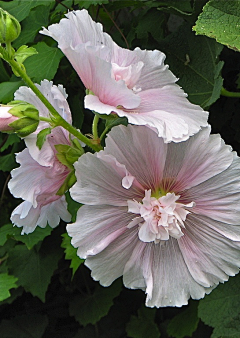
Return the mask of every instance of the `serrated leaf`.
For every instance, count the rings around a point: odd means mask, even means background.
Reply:
[[[14,233],[14,228],[12,224],[10,223],[8,224],[3,225],[0,229],[0,246],[3,246],[6,242],[9,235],[13,235]]]
[[[199,16],[195,26],[193,28],[196,32],[196,34],[205,35],[212,38],[216,39],[219,43],[229,46],[227,47],[240,51],[240,42],[239,38],[240,34],[240,3],[238,0],[224,1],[215,0],[211,0],[204,6],[203,11]]]
[[[170,69],[179,79],[178,83],[188,95],[189,100],[193,103],[200,105],[204,108],[209,106],[217,100],[220,96],[223,80],[221,76],[221,70],[223,66],[223,61],[218,61],[218,57],[223,47],[215,41],[203,36],[195,36],[191,29],[191,25],[187,24],[180,26],[178,30],[167,37],[161,44],[161,50],[167,54],[166,64],[170,64]]]
[[[0,82],[5,82],[5,81],[7,82],[10,78],[10,77],[5,68],[4,65],[3,61],[0,58]]]
[[[41,150],[41,149],[43,145],[46,140],[47,134],[48,136],[51,132],[51,128],[44,128],[46,129],[42,129],[37,135],[37,139],[36,143],[37,147]]]
[[[14,56],[17,61],[17,62],[22,63],[29,57],[33,55],[37,54],[37,52],[35,48],[26,46],[27,45],[22,45],[16,52]]]
[[[17,136],[19,135],[12,133],[14,134],[11,134],[7,135],[7,140],[4,144],[0,149],[1,153],[2,152],[8,148],[10,146],[16,143],[18,143],[22,140]]]
[[[29,250],[33,248],[34,246],[45,238],[50,235],[53,229],[49,226],[48,226],[44,228],[37,227],[32,233],[28,234],[21,235],[21,228],[18,228],[14,227],[13,237],[17,240],[20,241],[26,245]]]
[[[23,20],[28,16],[31,9],[40,5],[44,5],[47,6],[49,5],[49,1],[43,0],[26,0],[28,1],[20,0],[14,0],[8,2],[4,1],[0,1],[0,7],[7,11],[12,15],[19,21]]]
[[[28,250],[25,245],[16,245],[9,253],[8,264],[10,273],[11,273],[18,278],[18,285],[23,286],[26,291],[30,292],[33,296],[37,296],[40,300],[45,301],[45,295],[53,273],[56,269],[58,265],[58,262],[62,254],[61,250],[53,244],[51,247],[49,244],[47,252],[41,248],[38,252],[34,247],[32,250]]]
[[[179,338],[184,338],[187,336],[191,337],[193,333],[197,328],[199,320],[198,315],[198,302],[194,301],[191,301],[187,309],[177,315],[168,323],[167,332],[170,337]]]
[[[0,157],[0,170],[4,172],[10,171],[16,167],[17,165],[15,159],[15,155],[13,153],[9,153],[11,154],[5,155]]]
[[[42,338],[48,324],[48,320],[47,316],[38,314],[29,314],[15,317],[10,320],[2,320],[0,326],[0,334],[1,338]]]
[[[86,1],[82,0],[75,0],[75,4],[79,4],[80,8],[84,8],[87,9],[92,5],[96,6],[97,5],[107,4],[110,1],[108,0],[84,0]]]
[[[63,54],[58,48],[50,47],[43,42],[39,42],[39,43],[33,46],[37,50],[38,54],[33,56],[25,61],[25,65],[28,76],[32,78],[34,82],[39,82],[44,79],[52,80],[55,75],[57,71],[58,67],[60,61],[63,56]]]
[[[71,239],[68,235],[67,233],[66,233],[62,235],[63,239],[61,246],[63,249],[64,247],[65,259],[67,260],[71,260],[70,268],[72,268],[72,275],[73,277],[75,273],[78,268],[84,261],[84,260],[79,258],[77,255],[77,248],[74,248],[71,243]]]
[[[116,280],[111,286],[107,287],[103,287],[98,284],[95,289],[93,294],[84,296],[76,296],[73,301],[70,302],[70,308],[69,306],[70,315],[74,316],[77,321],[82,325],[85,326],[90,323],[93,324],[97,323],[101,318],[108,314],[109,310],[113,304],[113,299],[118,296],[121,290],[121,284],[120,280]]]
[[[154,321],[155,319],[156,309],[147,308],[143,305],[138,311],[138,316],[131,316],[130,320],[127,325],[126,330],[128,337],[135,338],[146,338],[144,337],[152,338],[156,338],[160,337],[160,333],[158,327]]]
[[[9,275],[5,273],[0,273],[0,301],[2,301],[6,299],[11,296],[9,290],[13,288],[17,288],[16,282],[17,280],[17,278],[13,276]]]
[[[201,320],[206,324],[215,328],[211,337],[213,338],[228,337],[239,337],[240,327],[240,313],[235,309],[239,309],[240,303],[240,274],[234,277],[230,277],[229,281],[225,283],[220,285],[208,295],[203,299],[199,301],[198,314]]]
[[[8,81],[10,82],[4,82],[0,83],[0,102],[5,104],[13,100],[14,94],[14,93],[20,86],[24,84],[23,81],[13,81],[15,82]]]

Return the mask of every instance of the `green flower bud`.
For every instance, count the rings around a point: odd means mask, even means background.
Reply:
[[[0,9],[0,43],[8,43],[14,41],[19,35],[21,31],[21,27],[20,24],[17,19],[1,8]]]

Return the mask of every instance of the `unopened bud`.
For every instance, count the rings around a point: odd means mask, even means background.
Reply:
[[[19,35],[21,31],[21,27],[20,24],[17,19],[1,8],[0,9],[0,43],[8,43],[14,41]]]
[[[13,128],[8,125],[13,122],[18,118],[10,114],[9,111],[12,107],[11,106],[1,105],[0,106],[0,131],[5,132],[9,132],[13,131]]]

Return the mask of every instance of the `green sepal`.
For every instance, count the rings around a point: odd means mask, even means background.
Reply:
[[[38,54],[37,50],[35,48],[26,46],[27,45],[21,45],[23,46],[19,47],[17,51],[15,52],[14,57],[17,62],[23,64],[24,61],[29,57],[33,55]]]
[[[71,169],[73,169],[73,163],[77,161],[79,157],[83,154],[83,149],[72,147],[74,146],[59,144],[57,145],[55,145],[56,151],[57,149],[57,153],[56,155],[59,161],[66,166]]]
[[[57,192],[56,195],[60,195],[60,196],[64,195],[65,192],[71,188],[76,181],[75,171],[73,169],[68,175],[66,179],[62,185]]]
[[[37,139],[36,143],[37,147],[41,150],[41,149],[43,145],[46,140],[47,134],[48,136],[51,132],[51,128],[46,128],[42,130],[37,134]]]
[[[28,117],[23,117],[17,120],[16,120],[9,124],[9,126],[13,128],[16,133],[21,137],[25,137],[32,133],[37,129],[39,122]]]
[[[39,111],[33,105],[28,103],[24,101],[20,101],[16,100],[17,101],[12,101],[7,104],[12,107],[9,111],[10,114],[17,117],[21,118],[24,117],[28,117],[34,120],[39,121]]]

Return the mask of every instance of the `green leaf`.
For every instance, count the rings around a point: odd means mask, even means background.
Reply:
[[[218,62],[218,57],[223,47],[215,41],[203,36],[196,36],[191,30],[191,26],[186,23],[180,27],[177,31],[168,36],[161,44],[161,49],[167,54],[166,64],[170,64],[170,69],[179,79],[178,83],[188,95],[189,100],[193,103],[200,105],[204,108],[209,106],[217,100],[220,96],[223,80],[221,76],[221,70],[223,66],[223,61]]]
[[[51,132],[51,128],[46,128],[42,130],[37,134],[37,140],[36,144],[39,149],[41,150],[41,149],[43,145],[46,140],[47,134],[48,136]]]
[[[15,317],[10,320],[2,320],[0,327],[0,334],[1,338],[42,338],[48,324],[48,319],[46,315],[41,315],[34,313],[36,314],[29,314]]]
[[[91,5],[95,5],[95,6],[97,5],[108,4],[109,0],[84,0],[86,1],[82,0],[76,0],[74,1],[75,5],[77,4],[82,8],[88,9]]]
[[[187,336],[191,337],[193,333],[197,328],[199,320],[198,315],[198,302],[194,301],[191,301],[187,309],[177,315],[168,323],[167,332],[170,337],[179,338],[184,338]]]
[[[65,193],[67,204],[68,205],[67,208],[72,217],[71,222],[75,222],[76,220],[77,211],[78,211],[82,204],[79,203],[72,199],[70,195],[69,191]]]
[[[240,330],[240,312],[235,310],[240,308],[240,274],[235,277],[230,277],[229,281],[225,283],[220,285],[208,295],[203,299],[199,302],[198,314],[201,320],[206,324],[214,328],[211,338],[226,338],[224,337],[238,338]]]
[[[50,235],[53,229],[49,226],[45,227],[47,228],[43,228],[37,227],[32,233],[28,234],[21,235],[19,231],[15,231],[17,230],[15,229],[20,230],[22,229],[14,227],[14,230],[13,235],[16,240],[20,241],[26,245],[29,250],[33,248],[35,245],[41,241],[43,241],[44,238]]]
[[[240,51],[240,38],[239,40],[240,32],[240,3],[238,0],[224,1],[215,0],[211,0],[204,6],[203,11],[199,16],[195,26],[193,28],[196,32],[196,34],[205,35],[209,37],[214,38],[220,43],[229,46],[227,47]]]
[[[27,45],[22,45],[16,52],[14,56],[17,61],[17,62],[22,63],[29,57],[33,55],[37,54],[37,52],[35,48],[26,46]]]
[[[17,278],[13,276],[9,275],[5,273],[0,273],[0,301],[2,301],[6,299],[11,296],[9,290],[13,288],[17,288],[16,282],[17,280]]]
[[[23,286],[26,291],[30,292],[33,296],[37,296],[40,300],[45,301],[45,295],[53,273],[56,269],[58,265],[58,262],[62,254],[60,249],[53,241],[52,245],[49,245],[47,249],[41,247],[40,251],[37,251],[34,247],[32,250],[28,250],[25,245],[16,245],[14,249],[9,252],[8,264],[10,273],[11,273],[18,278],[18,285]]]
[[[74,316],[77,321],[82,325],[85,326],[90,323],[93,324],[97,323],[101,318],[108,314],[109,310],[113,304],[113,299],[118,296],[121,290],[121,281],[117,280],[109,287],[102,287],[98,283],[95,290],[93,294],[84,296],[80,295],[75,297],[73,301],[70,302],[70,308],[69,306],[70,315]]]
[[[33,42],[36,36],[43,26],[47,26],[48,24],[48,17],[50,8],[45,6],[39,6],[31,10],[27,18],[23,21],[22,20],[21,26],[22,28],[21,33],[17,40],[14,41],[13,46],[15,48],[17,48],[21,46],[21,45],[28,44],[31,42]],[[51,2],[48,3],[51,4]]]
[[[4,144],[0,149],[1,153],[2,152],[8,148],[10,146],[16,143],[18,143],[22,140],[17,136],[19,135],[12,133],[14,134],[11,134],[7,135],[7,140]]]
[[[72,268],[72,275],[73,277],[75,273],[78,268],[84,261],[84,260],[79,258],[77,255],[77,248],[74,248],[71,243],[71,239],[69,235],[66,233],[62,235],[63,239],[61,246],[63,249],[64,247],[65,259],[67,260],[71,260],[70,268]]]
[[[55,75],[57,71],[58,67],[60,61],[64,54],[57,48],[50,47],[43,42],[39,42],[39,43],[33,46],[37,50],[38,54],[33,56],[25,61],[25,65],[28,76],[32,78],[34,82],[39,82],[44,79],[52,80]]]
[[[154,321],[155,319],[156,309],[146,308],[143,304],[142,306],[138,311],[138,316],[131,316],[129,323],[127,325],[126,329],[128,336],[128,337],[135,338],[146,338],[144,337],[152,338],[156,338],[160,337],[160,333],[158,327]]]
[[[0,157],[0,170],[4,172],[10,171],[16,167],[17,165],[15,159],[15,155],[13,153],[9,153],[11,154],[5,155]]]
[[[40,5],[44,5],[47,6],[49,5],[49,1],[43,0],[26,0],[28,1],[22,0],[14,0],[8,2],[4,1],[0,1],[0,7],[7,11],[12,15],[19,21],[23,20],[28,16],[31,9]]]
[[[9,82],[4,82],[0,83],[0,102],[5,104],[13,100],[14,94],[14,93],[20,86],[24,84],[23,81],[11,81]]]
[[[10,77],[5,68],[4,65],[3,61],[0,58],[0,82],[7,82],[10,78]]]
[[[11,223],[3,225],[0,229],[0,246],[3,246],[6,242],[8,238],[8,235],[13,235],[14,233],[14,228],[12,224]]]

